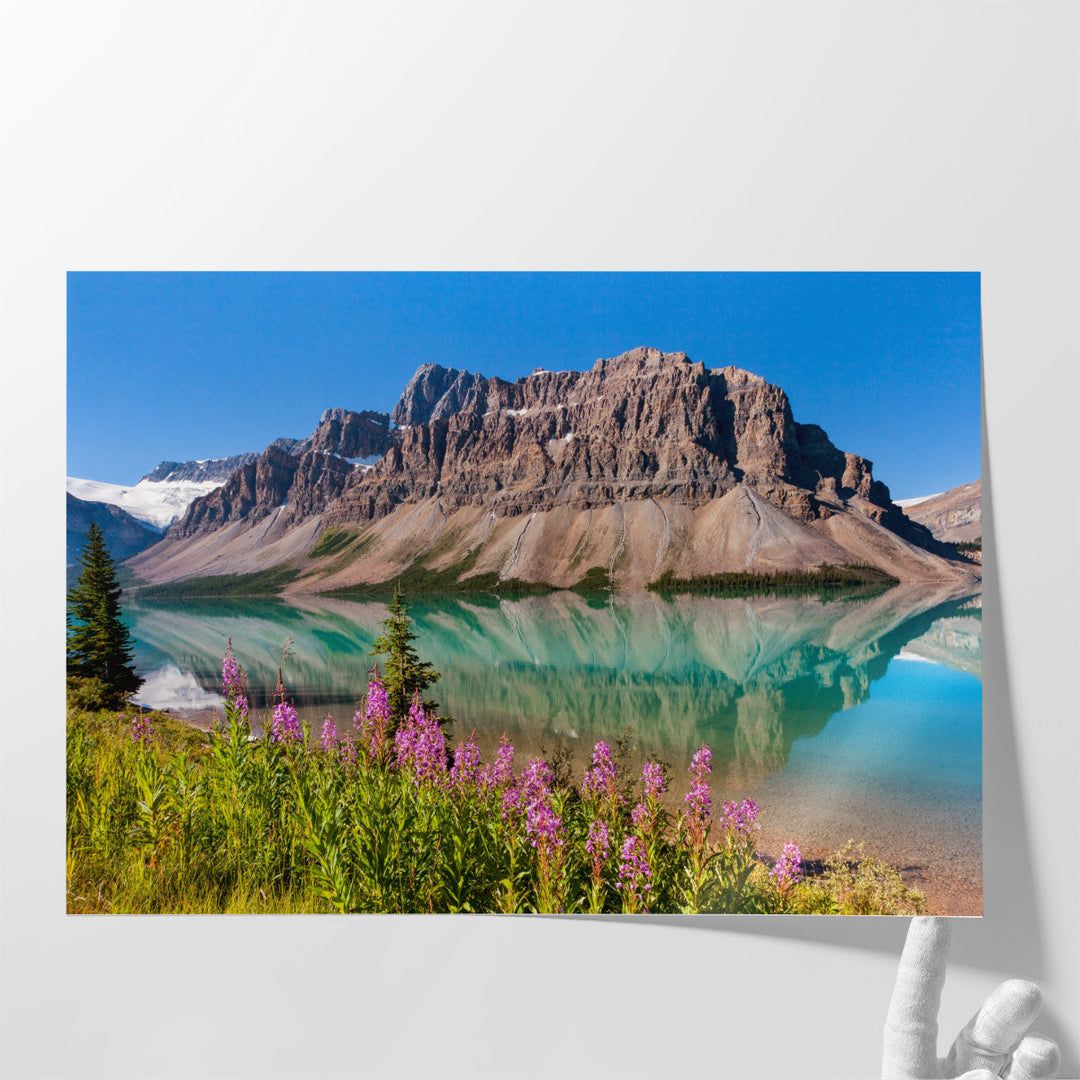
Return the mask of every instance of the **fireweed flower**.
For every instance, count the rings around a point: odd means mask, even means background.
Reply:
[[[392,717],[387,692],[381,681],[377,666],[371,673],[362,718],[358,712],[354,720],[358,720],[364,744],[372,756],[380,756],[385,745]]]
[[[274,706],[272,718],[272,728],[270,736],[270,741],[275,743],[290,742],[300,742],[303,737],[302,730],[296,709],[290,702],[283,701]]]
[[[222,680],[226,698],[235,708],[242,722],[247,722],[249,709],[249,705],[243,682],[243,670],[234,656],[231,640],[229,637],[226,651],[223,657],[222,666]]]
[[[646,905],[651,886],[652,871],[646,858],[645,845],[639,837],[631,835],[625,838],[621,851],[621,859],[616,886],[622,892],[633,908],[640,904],[643,911],[647,911]]]
[[[148,715],[135,715],[132,720],[131,738],[135,743],[147,746],[151,746],[154,741],[154,732],[152,724]]]
[[[230,699],[243,691],[242,674],[241,668],[234,655],[230,637],[222,663],[222,679],[226,697]]]
[[[770,876],[775,877],[779,888],[782,892],[789,886],[801,880],[803,876],[801,852],[797,845],[789,843],[784,845],[783,851],[770,872]]]
[[[699,828],[703,827],[711,812],[711,792],[707,777],[711,772],[711,748],[704,743],[693,756],[689,769],[692,779],[691,787],[685,799],[692,822]]]
[[[662,767],[658,762],[645,761],[642,778],[645,798],[657,798],[666,791]]]
[[[617,770],[611,755],[610,745],[599,740],[595,745],[591,765],[586,771],[581,788],[581,794],[585,797],[608,798],[613,806],[621,805],[622,799],[617,790]]]
[[[346,732],[340,742],[338,747],[342,764],[353,767],[356,763],[356,745],[350,732]]]
[[[497,752],[495,762],[484,766],[480,773],[479,780],[479,786],[485,791],[503,788],[511,788],[515,782],[515,777],[513,765],[514,755],[514,748],[504,732],[501,738]]]
[[[510,823],[516,814],[520,806],[522,792],[518,785],[514,783],[504,792],[501,798],[500,804],[503,823]]]
[[[324,751],[328,752],[336,747],[339,742],[339,738],[336,723],[332,715],[328,714],[324,719],[320,742],[320,748]]]
[[[708,744],[704,744],[694,753],[689,770],[696,780],[703,778],[706,774],[711,773],[711,748]]]
[[[446,771],[446,749],[445,738],[436,720],[427,714],[422,701],[417,697],[411,705],[409,716],[395,734],[395,757],[399,768],[411,770],[417,782],[439,779]]]
[[[522,791],[522,800],[527,806],[533,803],[545,800],[550,793],[553,776],[551,769],[543,759],[532,759],[522,774],[520,784]]]
[[[516,813],[523,813],[528,817],[535,807],[547,803],[553,777],[549,766],[541,759],[532,759],[517,782],[504,793],[501,801],[503,820],[507,821]]]
[[[459,790],[465,786],[477,783],[480,777],[480,751],[475,741],[475,730],[466,742],[458,745],[455,749],[453,763],[450,772],[450,781],[454,788]]]
[[[640,831],[646,831],[649,827],[652,820],[652,816],[648,807],[642,803],[637,803],[631,811],[631,819],[634,826]]]
[[[753,799],[745,799],[740,803],[730,801],[723,803],[723,816],[722,821],[723,827],[732,833],[747,836],[753,831],[759,831],[761,827],[757,820],[759,808]]]
[[[526,834],[532,847],[550,852],[563,846],[564,838],[561,819],[546,800],[540,800],[528,806],[526,820]]]
[[[610,849],[610,837],[606,823],[600,819],[595,819],[591,822],[586,842],[586,851],[593,858],[594,866],[606,859]]]

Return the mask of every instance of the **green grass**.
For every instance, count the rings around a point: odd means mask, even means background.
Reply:
[[[134,588],[130,590],[132,596],[141,599],[178,599],[220,597],[265,596],[277,595],[283,588],[299,577],[299,571],[286,567],[276,567],[265,571],[247,574],[233,574],[196,577]]]
[[[611,576],[606,568],[601,566],[595,566],[586,571],[580,580],[570,587],[572,591],[586,594],[610,591],[614,588]]]
[[[697,575],[686,578],[676,576],[671,570],[647,585],[649,590],[667,594],[692,592],[724,595],[734,597],[757,594],[841,593],[852,589],[881,591],[899,584],[899,579],[869,564],[851,564],[835,565],[825,563],[811,570],[771,572],[741,572]]]
[[[955,542],[951,545],[959,552],[982,551],[981,537],[975,540]]]
[[[642,793],[640,778],[622,766],[612,788],[583,793],[581,779],[555,761],[543,798],[560,821],[561,843],[532,846],[524,807],[502,814],[506,781],[447,783],[445,766],[434,775],[396,764],[395,752],[361,741],[352,752],[323,751],[314,740],[293,743],[254,739],[230,708],[221,729],[208,733],[187,729],[159,713],[149,714],[154,736],[148,744],[133,740],[132,709],[123,714],[69,710],[67,726],[67,909],[69,913],[352,912],[699,912],[914,914],[923,911],[923,897],[905,886],[897,871],[850,847],[808,872],[805,880],[783,886],[769,873],[771,861],[755,853],[756,833],[723,822],[718,804],[706,832],[681,807],[673,811]],[[648,897],[628,895],[617,888],[622,845],[637,836],[652,870]],[[585,846],[591,823],[600,816],[611,830],[608,852],[596,861]],[[649,825],[634,821],[629,808],[638,799],[647,807]]]
[[[351,546],[358,538],[358,534],[345,529],[335,528],[328,528],[322,532],[318,541],[308,554],[308,558],[314,559],[336,554]]]

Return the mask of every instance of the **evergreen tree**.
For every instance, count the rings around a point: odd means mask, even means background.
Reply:
[[[120,703],[138,690],[143,681],[134,672],[131,636],[121,621],[119,601],[122,591],[117,582],[114,563],[105,544],[103,533],[98,525],[91,523],[80,559],[82,568],[77,585],[68,591],[67,608],[67,669],[69,677],[99,680],[111,700]]]
[[[421,660],[411,644],[416,639],[404,600],[404,595],[399,583],[388,607],[389,617],[381,623],[385,631],[374,641],[371,654],[386,656],[382,678],[393,717],[397,720],[404,718],[416,693],[422,694],[441,677],[429,661]],[[438,702],[424,700],[425,709],[429,712],[437,712]],[[441,724],[450,718],[440,718]]]

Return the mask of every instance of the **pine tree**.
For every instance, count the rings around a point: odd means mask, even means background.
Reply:
[[[82,568],[77,585],[68,591],[67,610],[67,669],[69,677],[99,680],[109,699],[120,704],[141,686],[143,681],[135,673],[130,635],[120,618],[120,598],[122,591],[117,582],[114,563],[106,547],[102,530],[95,524],[90,524],[80,560]]]
[[[385,631],[374,641],[371,654],[387,656],[382,677],[393,717],[397,720],[404,718],[416,693],[422,694],[441,677],[429,661],[421,660],[412,645],[416,637],[404,603],[404,594],[399,584],[396,588],[392,601],[386,606],[391,616],[382,622]],[[424,701],[427,712],[437,712],[438,702]],[[450,718],[440,718],[441,723]]]

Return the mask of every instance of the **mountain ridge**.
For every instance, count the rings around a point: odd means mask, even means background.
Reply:
[[[940,541],[948,543],[963,543],[981,539],[982,530],[981,509],[981,478],[930,496],[904,501],[902,508],[908,518],[927,528]]]
[[[785,391],[735,366],[710,370],[683,354],[640,348],[596,363],[588,371],[536,371],[513,382],[427,363],[413,375],[392,415],[327,409],[313,435],[288,450],[274,445],[236,471],[222,487],[194,501],[163,542],[134,559],[132,569],[152,582],[213,573],[253,573],[274,566],[291,565],[299,575],[293,591],[323,591],[388,580],[414,564],[434,572],[570,586],[591,568],[602,568],[618,585],[643,586],[666,570],[684,576],[735,570],[761,572],[818,566],[821,562],[867,562],[907,581],[977,581],[977,569],[950,558],[950,551],[891,501],[887,486],[874,478],[870,460],[837,448],[819,425],[795,422]],[[344,538],[326,558],[315,548],[323,532],[334,529]],[[372,451],[361,463],[341,449]]]

